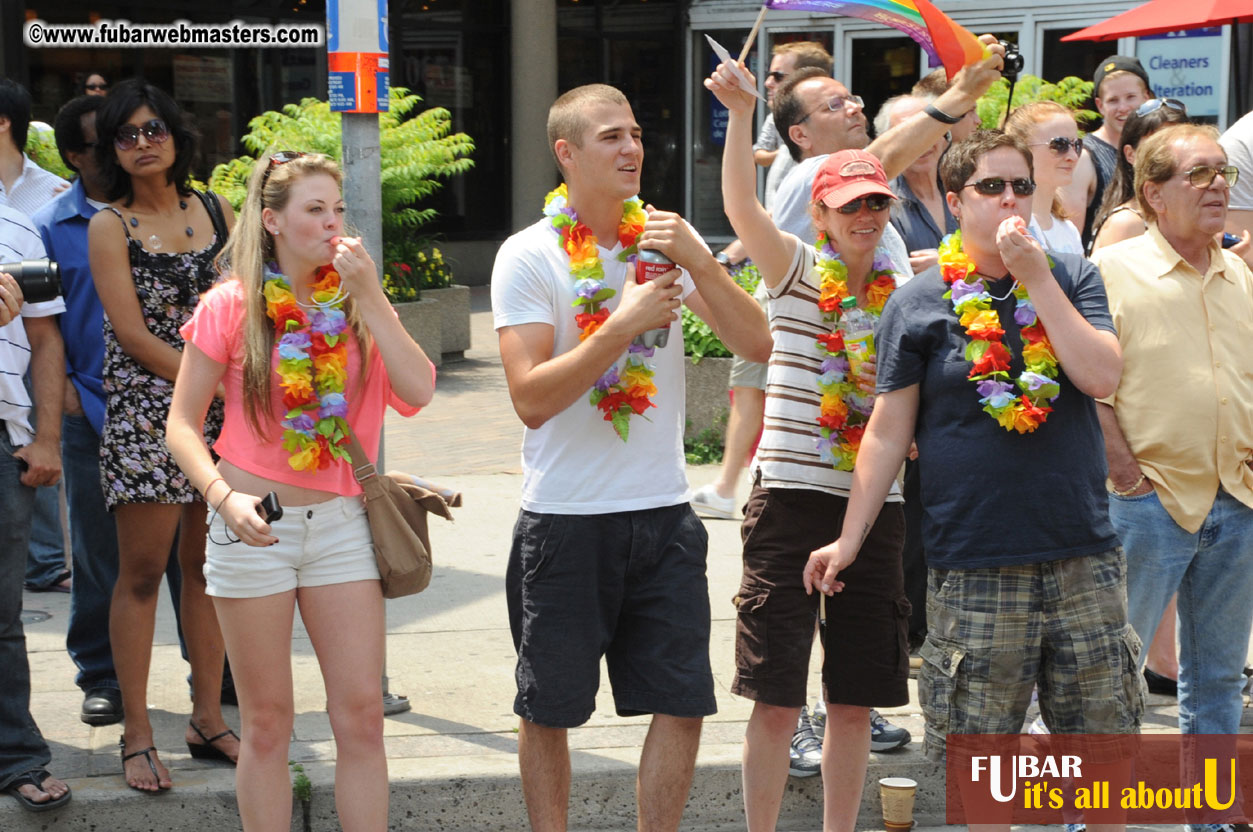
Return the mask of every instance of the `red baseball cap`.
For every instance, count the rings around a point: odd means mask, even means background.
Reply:
[[[812,201],[820,201],[830,208],[837,208],[857,198],[872,194],[881,194],[895,198],[894,194],[888,185],[882,164],[876,156],[863,150],[843,150],[829,155],[819,167],[812,184]]]

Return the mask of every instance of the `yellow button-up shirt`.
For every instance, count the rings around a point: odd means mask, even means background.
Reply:
[[[1173,520],[1192,534],[1200,529],[1220,487],[1245,504],[1253,508],[1253,400],[1253,273],[1239,257],[1211,243],[1209,269],[1202,275],[1176,252],[1153,223],[1145,234],[1098,250],[1092,258],[1102,273],[1125,364],[1116,395],[1102,401],[1113,406],[1131,451]]]

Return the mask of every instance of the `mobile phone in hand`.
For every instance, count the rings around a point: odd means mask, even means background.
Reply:
[[[1223,234],[1222,243],[1222,248],[1230,248],[1239,243],[1241,239],[1241,237],[1228,232]]]
[[[283,517],[283,510],[276,494],[272,490],[265,497],[256,507],[257,513],[264,519],[267,524],[271,524]]]

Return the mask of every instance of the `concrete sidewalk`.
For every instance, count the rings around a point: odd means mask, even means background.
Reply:
[[[520,486],[520,425],[510,406],[483,293],[477,292],[473,320],[474,345],[463,361],[443,367],[435,402],[412,421],[389,417],[386,435],[387,467],[419,473],[464,491],[465,503],[453,525],[434,521],[431,532],[436,569],[431,587],[421,595],[387,602],[388,671],[393,691],[410,697],[413,711],[386,720],[391,789],[391,829],[508,830],[527,828],[515,758],[517,718],[512,714],[514,656],[504,601],[504,575]],[[75,798],[64,810],[38,815],[24,813],[11,798],[0,799],[0,832],[35,830],[239,830],[231,768],[190,759],[182,739],[191,704],[168,599],[160,603],[148,696],[157,747],[176,784],[171,792],[149,797],[126,788],[116,747],[121,726],[91,728],[78,720],[82,695],[73,682],[75,670],[64,650],[68,595],[26,594],[27,635],[32,673],[32,713],[53,749],[52,772],[71,781]],[[711,520],[708,571],[713,614],[711,654],[720,711],[706,725],[684,829],[743,829],[739,760],[749,703],[728,694],[734,663],[734,595],[740,579],[739,523]],[[634,830],[634,769],[648,720],[615,717],[607,680],[603,680],[596,713],[586,726],[570,732],[574,778],[571,805],[571,829]],[[336,830],[332,797],[334,750],[318,668],[306,635],[298,620],[293,644],[296,714],[291,759],[302,763],[313,784],[311,830]],[[922,758],[918,741],[902,751],[872,755],[868,783],[890,774],[918,780],[917,818],[921,824],[943,824],[943,771]],[[781,829],[813,829],[821,826],[820,778],[789,781]],[[1153,696],[1145,730],[1174,730],[1174,700]],[[883,712],[920,740],[923,722],[915,705]],[[858,829],[881,828],[877,790],[867,788]],[[694,487],[714,479],[716,470],[709,465],[688,471]],[[815,650],[812,695],[816,699],[819,656]],[[226,707],[227,722],[238,726],[237,709]],[[292,829],[304,829],[297,810]]]

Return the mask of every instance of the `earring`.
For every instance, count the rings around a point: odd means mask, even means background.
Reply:
[[[279,236],[280,232],[281,231],[277,229],[272,232],[273,236]]]

